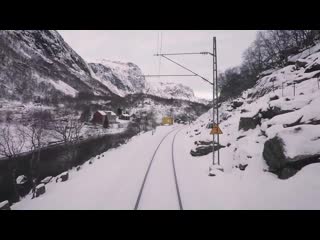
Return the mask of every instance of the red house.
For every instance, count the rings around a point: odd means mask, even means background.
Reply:
[[[92,123],[96,124],[100,124],[103,125],[106,119],[108,119],[108,123],[111,124],[117,123],[117,117],[115,113],[111,111],[98,111],[96,112],[95,112],[92,119]]]
[[[102,124],[102,126],[104,122],[107,114],[103,111],[99,111],[95,112],[92,119],[92,123],[97,124]]]

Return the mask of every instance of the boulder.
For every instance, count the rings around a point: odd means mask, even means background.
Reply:
[[[282,179],[287,179],[295,175],[298,171],[298,170],[292,167],[286,167],[282,169],[279,174],[279,178]]]
[[[301,152],[297,151],[296,155],[289,157],[284,140],[280,137],[276,135],[275,137],[266,141],[264,145],[263,153],[263,157],[269,167],[269,171],[274,173],[278,175],[278,177],[282,179],[286,179],[294,175],[298,171],[305,166],[309,164],[320,162],[320,153],[314,153],[310,152],[310,153]],[[301,137],[302,133],[299,132],[304,130],[302,129],[293,129],[289,131],[296,132],[291,138]],[[294,142],[298,142],[297,138]],[[308,144],[307,142],[304,144]],[[290,144],[290,142],[287,143]]]
[[[243,104],[243,102],[241,101],[233,101],[231,105],[233,109],[235,109],[242,106]]]
[[[283,124],[283,127],[286,128],[295,126],[303,124],[301,122],[301,121],[303,117],[302,115],[301,117],[294,122],[292,123],[287,124]]]
[[[270,106],[265,110],[260,110],[261,117],[264,119],[270,119],[278,115],[289,113],[295,111],[293,110],[284,110],[276,106]]]
[[[11,210],[10,206],[9,201],[5,200],[7,201],[0,202],[0,210]]]
[[[247,109],[241,109],[240,113],[244,113],[249,112]]]
[[[304,59],[299,59],[295,62],[295,66],[297,70],[298,69],[302,67],[303,68],[310,62]]]
[[[278,170],[283,168],[286,164],[286,157],[284,153],[284,143],[282,139],[277,136],[273,138],[266,141],[264,145],[263,153],[263,157],[265,160],[268,166],[272,169]]]
[[[305,71],[305,73],[307,73],[315,71],[320,70],[320,64],[317,62],[314,63],[306,68]]]
[[[79,171],[81,168],[81,166],[78,166],[76,169],[76,171]]]
[[[60,181],[63,182],[68,180],[69,178],[69,174],[66,170],[66,172],[64,172],[57,176],[56,181],[56,182]]]
[[[195,143],[194,144],[199,146],[200,145],[211,145],[212,146],[213,141],[195,141]]]
[[[191,150],[190,153],[193,156],[203,156],[208,154],[212,152],[212,145],[208,145],[210,146],[202,146],[196,147],[196,149],[195,150]],[[215,151],[220,150],[218,149],[223,148],[226,146],[220,145],[218,147],[217,143],[214,148]]]
[[[273,96],[272,96],[268,99],[271,101],[278,100],[279,98],[279,96],[275,95]]]
[[[28,180],[28,179],[25,175],[21,175],[17,177],[16,182],[18,185],[22,185],[26,183]]]
[[[259,115],[256,115],[252,117],[240,117],[239,128],[239,130],[243,130],[246,131],[250,129],[255,129],[257,125],[261,125],[261,117],[260,119]]]
[[[296,84],[303,82],[312,78],[316,78],[320,76],[320,72],[319,71],[315,71],[317,72],[311,74],[311,75],[306,74],[304,77],[304,75],[300,76],[295,80],[294,81],[295,85]],[[288,86],[291,85],[293,84],[289,84],[288,82]],[[310,72],[312,72],[311,70]]]
[[[226,111],[231,112],[234,110],[230,105],[226,110]]]
[[[249,164],[239,164],[239,169],[242,171],[244,171],[248,165]]]
[[[52,181],[53,177],[51,176],[49,176],[47,177],[42,180],[41,181],[40,183],[46,184]]]
[[[235,140],[238,140],[242,138],[246,137],[246,135],[242,135],[236,138],[238,139]]]
[[[42,195],[46,192],[45,185],[46,184],[41,183],[43,184],[40,184],[36,187],[35,192],[35,197],[38,197]]]

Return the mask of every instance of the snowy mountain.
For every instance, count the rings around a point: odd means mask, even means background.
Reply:
[[[128,94],[138,93],[142,92],[145,87],[145,79],[139,67],[132,63],[124,63],[117,61],[112,61],[103,59],[105,60],[98,61],[94,63],[88,63],[92,70],[98,80],[107,87],[114,93],[122,97]]]
[[[161,83],[150,88],[145,79],[139,67],[132,63],[124,63],[116,61],[104,60],[94,62],[89,64],[76,53],[63,39],[57,31],[51,30],[11,30],[13,31],[2,30],[0,33],[0,97],[7,99],[29,101],[39,97],[53,99],[59,99],[60,97],[67,96],[75,97],[80,92],[85,92],[99,96],[107,96],[111,97],[117,95],[121,97],[131,94],[146,92],[160,97],[169,98],[174,98],[193,101],[197,101],[192,90],[189,88],[180,84],[167,84]]]
[[[146,87],[144,91],[145,93],[163,98],[169,99],[173,98],[174,99],[189,100],[187,101],[197,102],[205,104],[207,104],[210,102],[206,100],[196,97],[193,90],[189,87],[182,84],[170,82],[155,82],[147,81],[146,83]]]
[[[140,68],[136,65],[132,63],[122,63],[124,62],[105,60],[97,61],[93,63],[88,63],[94,73],[94,77],[107,87],[114,93],[122,97],[123,97],[129,94],[142,93],[152,95],[163,98],[169,99],[173,98],[174,99],[189,100],[187,101],[199,102],[204,104],[208,104],[208,101],[195,97],[193,90],[189,87],[182,84],[173,83],[167,82],[151,82],[146,80]]]
[[[91,70],[87,64],[63,39],[57,31],[49,30],[17,30],[11,31],[3,29],[0,33],[0,57],[1,61],[0,66],[0,95],[5,98],[22,99],[30,100],[37,96],[48,97],[69,95],[74,96],[81,91],[94,93],[97,95],[109,96],[111,93],[108,88],[92,77]]]
[[[145,90],[145,93],[165,98],[174,98],[186,100],[190,100],[191,101],[195,99],[195,96],[193,91],[190,87],[180,84],[178,84],[170,82],[147,82],[147,86]]]

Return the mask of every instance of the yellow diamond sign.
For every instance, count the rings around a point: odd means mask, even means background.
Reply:
[[[214,125],[210,133],[211,135],[216,134],[223,134],[223,133],[217,124],[214,124]]]

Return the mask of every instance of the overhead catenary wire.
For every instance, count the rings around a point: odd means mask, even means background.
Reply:
[[[198,75],[191,74],[193,75],[189,74],[181,74],[173,75],[175,74],[172,74],[168,75],[142,75],[145,77],[193,77]]]
[[[159,35],[159,54],[161,54],[162,50],[162,32],[160,32]],[[161,58],[159,58],[158,73],[158,75],[160,75],[161,69]],[[159,78],[160,80],[160,77]]]
[[[212,85],[214,84],[212,83],[208,80],[200,75],[187,68],[175,61],[169,58],[164,55],[160,55],[162,54],[158,55],[161,56],[170,61],[181,67],[186,70],[194,74],[194,75],[199,77],[203,80],[211,84]]]
[[[161,55],[169,55],[167,56],[172,55],[197,55],[201,54],[205,55],[208,54],[212,54],[208,52],[188,52],[186,53],[161,53]],[[159,55],[158,51],[157,54],[154,56],[159,56]]]

